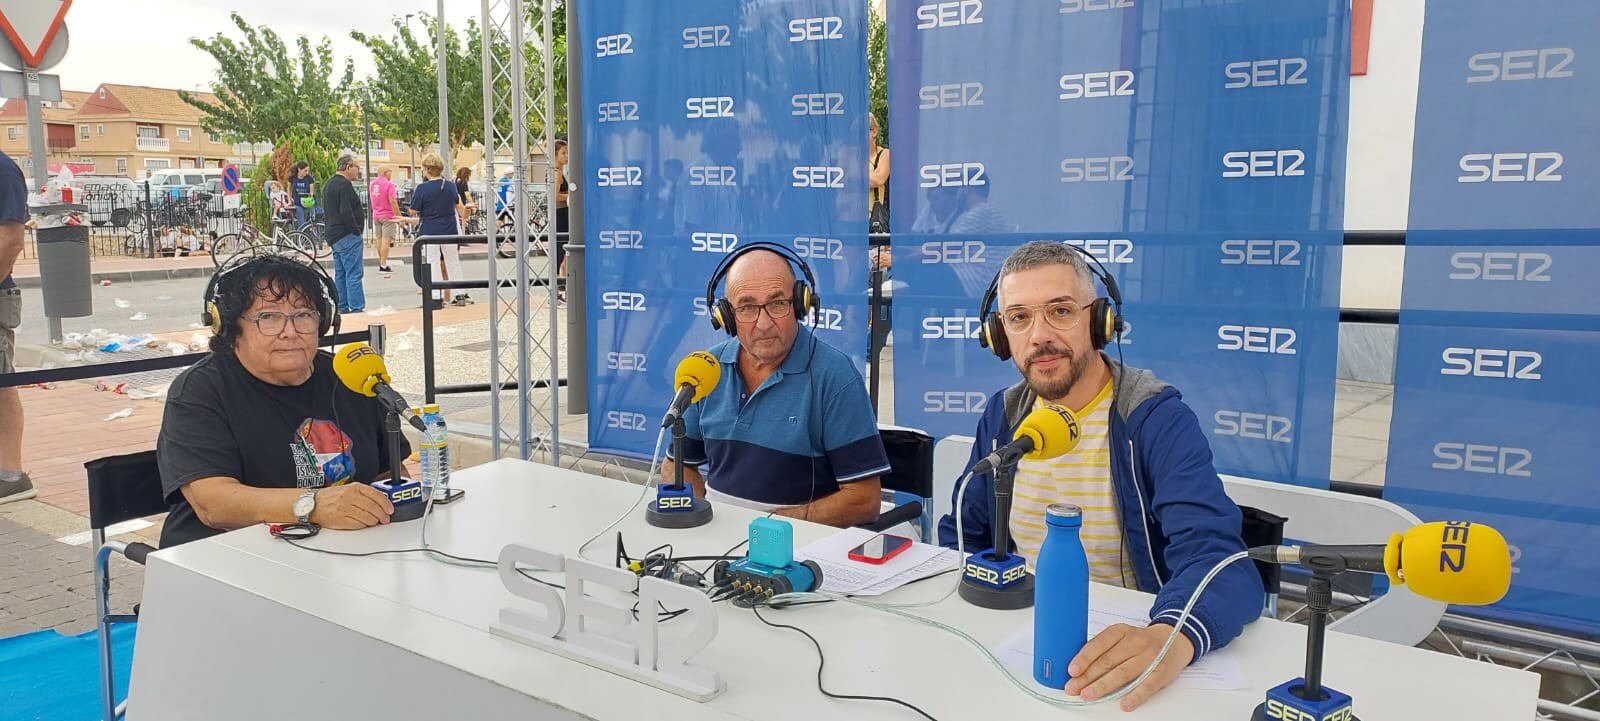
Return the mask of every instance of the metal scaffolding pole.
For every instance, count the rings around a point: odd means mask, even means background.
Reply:
[[[555,0],[532,3],[539,12],[538,25],[532,27],[524,0],[482,0],[486,183],[499,184],[498,158],[507,157],[512,171],[506,201],[513,220],[510,229],[493,222],[487,232],[491,246],[490,278],[491,406],[495,458],[510,454],[529,460],[540,450],[548,451],[550,463],[559,464],[559,378],[554,243],[544,243],[545,256],[535,267],[529,234],[546,234],[545,225],[554,214],[550,167],[539,183],[530,182],[533,168],[528,138],[530,127],[536,130],[547,154],[552,146],[553,68],[549,61],[554,47],[549,11]],[[534,389],[530,378],[548,373],[551,383],[547,389]],[[501,253],[505,241],[516,242],[510,258]],[[528,193],[535,186],[543,186],[544,193]],[[515,404],[507,403],[514,388]]]

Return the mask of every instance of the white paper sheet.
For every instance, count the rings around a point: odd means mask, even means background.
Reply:
[[[880,595],[912,581],[952,568],[954,555],[946,549],[918,542],[883,564],[868,564],[848,559],[848,552],[874,536],[876,532],[852,527],[817,541],[797,551],[795,555],[797,560],[812,560],[823,569],[823,591],[856,595]]]
[[[1218,691],[1239,690],[1247,688],[1246,680],[1238,663],[1229,650],[1225,648],[1212,652],[1182,671],[1173,685],[1194,690],[1213,690]],[[1032,670],[1033,650],[1033,627],[1030,622],[993,649],[998,659],[1017,677],[1025,680],[1042,693],[1060,698],[1069,698],[1059,689],[1048,689],[1034,682]],[[1110,625],[1123,623],[1137,627],[1148,626],[1148,616],[1145,609],[1128,606],[1107,606],[1089,609],[1088,633],[1091,638]]]

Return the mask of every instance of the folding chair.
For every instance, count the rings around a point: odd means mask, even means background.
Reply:
[[[917,429],[883,426],[879,429],[891,467],[889,472],[880,477],[882,488],[894,496],[895,507],[881,514],[877,521],[860,526],[867,529],[882,532],[902,523],[916,520],[924,542],[933,544],[937,520],[933,511],[933,462],[934,444],[931,436]]]
[[[138,608],[131,614],[110,614],[109,609],[110,584],[109,563],[111,553],[120,553],[133,562],[143,565],[149,553],[155,549],[145,543],[106,542],[106,530],[110,525],[169,511],[161,483],[156,453],[152,450],[134,454],[106,457],[86,462],[91,538],[96,550],[93,569],[100,657],[103,715],[104,721],[115,721],[125,714],[125,703],[119,704],[115,700],[110,629],[113,623],[130,623],[137,620]]]

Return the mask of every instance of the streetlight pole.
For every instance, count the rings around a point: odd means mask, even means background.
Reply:
[[[439,124],[439,153],[444,165],[446,177],[449,177],[451,170],[451,159],[449,141],[449,130],[447,93],[446,25],[444,17],[444,0],[438,0],[436,20],[437,50],[436,54],[437,76],[437,92]]]

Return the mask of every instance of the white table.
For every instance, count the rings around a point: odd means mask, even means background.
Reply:
[[[149,560],[129,704],[130,720],[334,718],[393,719],[894,719],[916,718],[904,709],[883,703],[828,700],[815,690],[816,653],[799,634],[762,625],[750,612],[719,603],[719,636],[695,661],[721,672],[728,690],[704,705],[488,633],[502,606],[525,603],[508,594],[493,571],[449,566],[416,554],[365,558],[338,557],[291,547],[257,526],[156,553]],[[816,635],[827,654],[826,682],[834,692],[895,696],[914,702],[942,721],[1126,717],[1113,704],[1080,710],[1049,706],[1018,693],[980,653],[955,636],[871,610],[837,603],[770,612],[769,618],[801,626]],[[460,472],[455,483],[469,492],[463,504],[437,508],[428,532],[433,546],[459,555],[493,560],[509,542],[575,554],[577,546],[637,499],[640,487],[550,466],[504,460]],[[1357,713],[1369,721],[1418,718],[1518,720],[1532,717],[1539,687],[1537,675],[1339,633],[1328,634],[1326,683],[1355,696]],[[1300,674],[1303,662],[1304,627],[1260,619],[1232,644],[1251,688],[1229,692],[1168,689],[1136,712],[1133,718],[1245,720],[1268,688]],[[676,532],[648,527],[638,511],[620,526],[632,554],[671,541],[679,555],[716,555],[743,538],[754,513],[721,505],[711,525]],[[918,612],[959,627],[992,646],[1032,619],[1030,611],[997,612],[979,609],[954,598]],[[327,549],[363,551],[417,546],[418,522],[347,533],[326,531],[308,543]],[[883,600],[912,601],[943,595],[953,575],[895,591]],[[1094,585],[1096,600],[1149,603],[1145,593]],[[797,547],[831,533],[831,529],[796,522]],[[591,546],[588,557],[610,561],[615,532]]]

